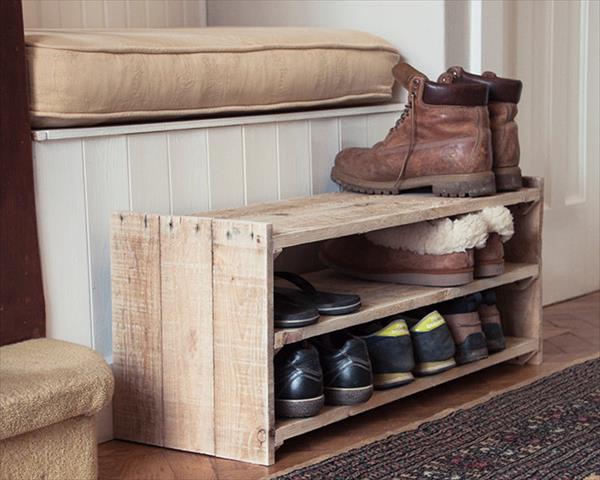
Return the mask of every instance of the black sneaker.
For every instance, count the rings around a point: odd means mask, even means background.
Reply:
[[[385,319],[380,321],[367,324],[356,328],[353,332],[366,342],[373,370],[374,388],[379,389],[388,389],[409,383],[415,379],[411,372],[415,365],[412,343],[409,330],[404,319],[396,319],[385,323]]]
[[[409,312],[403,316],[409,326],[414,350],[416,363],[414,371],[416,375],[431,375],[443,372],[452,368],[457,365],[454,358],[455,350],[455,345],[450,330],[443,317],[435,310],[421,316],[425,310]]]
[[[337,332],[316,338],[314,343],[318,350],[320,359],[324,374],[324,387],[326,403],[333,405],[348,405],[365,402],[371,397],[373,390],[372,370],[366,343],[361,339],[344,332]]]
[[[481,323],[479,319],[478,311],[482,298],[481,293],[477,293],[460,298],[448,301],[438,305],[437,308],[444,317],[449,326],[456,345],[456,353],[455,357],[458,364],[464,364],[479,360],[487,357],[488,353],[485,336],[483,332]]]
[[[311,344],[303,343],[287,345],[275,355],[275,407],[277,415],[283,417],[307,417],[317,415],[324,405],[323,382],[323,376],[317,350]]]
[[[479,316],[486,339],[487,348],[490,353],[501,351],[506,348],[506,342],[502,326],[500,313],[496,305],[496,293],[492,289],[482,292],[483,299],[478,310]]]

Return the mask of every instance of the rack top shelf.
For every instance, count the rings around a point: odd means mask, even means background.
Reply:
[[[510,205],[538,201],[541,197],[540,188],[528,187],[517,191],[502,193],[493,196],[473,198],[448,198],[436,197],[429,193],[415,193],[396,195],[369,195],[345,192],[320,194],[310,197],[297,198],[233,209],[197,213],[196,216],[266,223],[272,225],[273,248],[278,249],[338,237],[465,213],[477,211],[489,206]],[[527,179],[529,184],[535,184],[535,179]]]

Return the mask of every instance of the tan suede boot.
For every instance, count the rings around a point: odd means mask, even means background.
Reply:
[[[500,237],[497,233],[490,233],[488,239],[484,248],[480,249],[476,249],[474,254],[475,258],[475,265],[474,276],[478,278],[498,276],[504,273],[504,251],[503,244]]]
[[[492,170],[491,137],[487,107],[487,85],[469,84],[438,83],[428,80],[426,76],[405,63],[394,66],[394,76],[408,91],[408,102],[404,113],[383,141],[376,143],[372,148],[350,148],[342,150],[336,157],[331,176],[333,180],[347,190],[366,193],[398,193],[405,190],[432,186],[433,193],[442,196],[481,196],[495,193],[495,184]],[[452,82],[452,75],[447,74],[447,82]]]
[[[443,255],[423,255],[403,249],[397,249],[381,246],[372,242],[364,235],[355,235],[325,242],[318,253],[323,264],[344,274],[368,280],[396,283],[432,286],[454,286],[469,283],[473,278],[473,268],[474,262],[472,249],[462,252],[451,253]]]
[[[496,188],[500,191],[520,189],[522,185],[521,171],[519,167],[520,149],[518,135],[518,129],[515,119],[518,111],[517,107],[522,89],[522,82],[518,80],[498,77],[494,72],[484,72],[481,76],[464,71],[461,67],[453,67],[447,70],[455,76],[455,83],[475,84],[486,85],[489,89],[489,101],[488,105],[493,151],[493,167],[496,178]],[[443,82],[444,78],[439,79]]]

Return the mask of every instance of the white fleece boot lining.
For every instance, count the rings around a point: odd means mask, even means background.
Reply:
[[[406,250],[423,255],[441,255],[466,251],[467,249],[484,247],[488,237],[488,227],[478,212],[455,219],[447,218],[412,224],[366,233],[366,238],[373,243],[383,247]]]
[[[514,228],[513,217],[509,209],[503,206],[496,206],[494,207],[485,207],[480,213],[481,218],[486,224],[488,233],[496,233],[500,235],[502,242],[506,242],[514,235]]]

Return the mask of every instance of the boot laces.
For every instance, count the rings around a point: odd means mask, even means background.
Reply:
[[[393,127],[389,130],[390,133],[398,129],[401,124],[406,120],[410,114],[413,108],[415,94],[411,92],[409,96],[402,112],[400,116]]]

